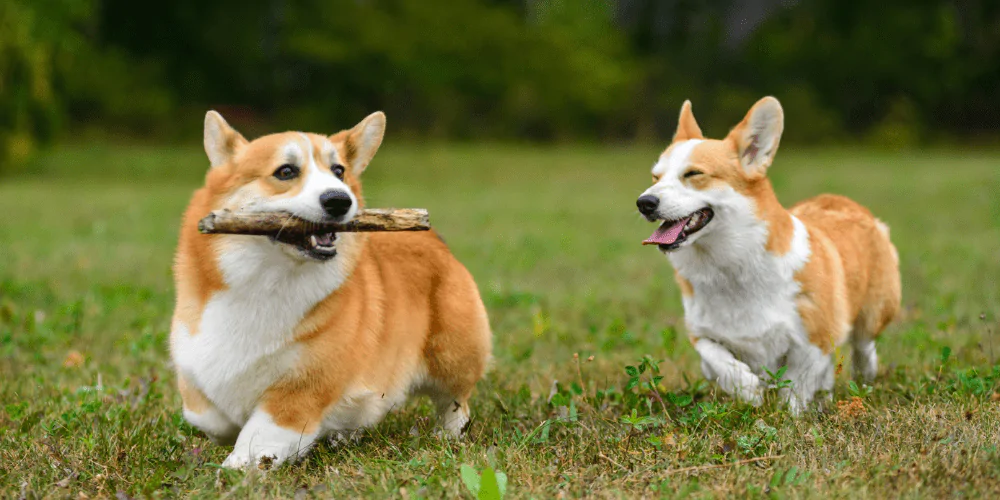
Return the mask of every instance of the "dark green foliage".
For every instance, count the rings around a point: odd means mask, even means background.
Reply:
[[[355,121],[375,109],[385,109],[395,130],[424,135],[455,137],[506,136],[550,137],[592,133],[619,105],[637,76],[631,71],[625,38],[611,25],[611,10],[602,1],[568,2],[526,11],[502,4],[469,0],[427,0],[260,2],[225,1],[209,3],[191,0],[150,4],[116,0],[107,0],[101,18],[106,45],[121,47],[142,58],[164,62],[169,87],[191,99],[196,112],[207,105],[233,107],[239,121],[252,121],[257,117],[269,117],[282,126],[319,130]]]
[[[930,141],[995,139],[1000,122],[1000,4],[983,0],[942,2],[806,0],[791,2],[692,1],[624,0],[533,1],[515,0],[238,1],[6,0],[0,10],[0,172],[21,163],[35,147],[65,130],[161,137],[196,136],[205,109],[218,108],[249,135],[280,128],[336,131],[378,108],[389,113],[391,136],[552,140],[636,138],[658,142],[672,134],[680,102],[691,98],[704,131],[718,137],[741,118],[752,102],[768,93],[781,98],[787,114],[785,142],[815,143],[862,139],[877,147],[906,148]]]
[[[136,130],[156,130],[173,109],[171,95],[157,80],[157,62],[136,60],[124,48],[102,45],[99,40],[101,3],[96,0],[6,0],[0,3],[0,174],[12,171],[23,165],[38,145],[48,143],[71,121],[93,122],[100,120],[110,128],[123,126]]]

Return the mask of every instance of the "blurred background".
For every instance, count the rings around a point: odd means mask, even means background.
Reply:
[[[691,98],[704,129],[714,135],[723,134],[760,95],[773,94],[783,101],[787,115],[786,144],[860,143],[885,149],[944,144],[995,145],[1000,139],[1000,4],[991,0],[912,1],[818,0],[306,0],[137,2],[130,0],[2,0],[0,8],[0,172],[23,168],[35,151],[50,144],[95,139],[177,142],[199,137],[204,110],[215,107],[247,135],[288,128],[323,131],[349,126],[374,109],[388,112],[391,137],[456,141],[619,142],[661,142],[672,134],[680,102]]]

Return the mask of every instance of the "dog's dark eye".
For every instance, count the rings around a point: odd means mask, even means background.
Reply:
[[[339,179],[343,180],[345,172],[345,167],[341,166],[343,165],[336,164],[331,168],[332,173]]]
[[[281,166],[273,172],[273,176],[277,179],[283,181],[287,181],[295,178],[299,176],[300,170],[297,166],[289,164]]]
[[[687,179],[698,175],[702,175],[703,173],[702,171],[698,170],[694,169],[696,170],[690,170],[686,172],[683,174],[683,178]]]

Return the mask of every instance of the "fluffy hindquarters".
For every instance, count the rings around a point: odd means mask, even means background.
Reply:
[[[430,394],[436,405],[441,425],[448,434],[457,437],[463,432],[470,419],[469,400],[476,384],[485,374],[491,357],[492,339],[486,312],[475,285],[467,271],[456,263],[455,267],[443,277],[433,296],[431,331],[424,350],[430,381]]]
[[[810,341],[828,352],[848,336],[823,335],[822,331],[837,332],[848,326],[853,350],[854,376],[863,380],[872,380],[877,372],[877,359],[874,340],[898,313],[901,297],[901,287],[897,252],[890,240],[888,227],[862,206],[845,197],[833,195],[821,195],[794,206],[791,212],[809,226],[812,251],[809,263],[797,279],[803,282],[803,302],[811,302],[815,309],[828,308],[832,313],[812,317],[803,309],[803,321],[810,332]],[[839,304],[845,314],[835,313],[826,304]]]
[[[852,336],[854,377],[867,382],[872,381],[877,373],[877,356],[875,348],[875,339],[898,314],[901,303],[901,282],[899,270],[898,254],[889,237],[889,228],[881,221],[874,218],[874,226],[870,234],[870,244],[867,292],[853,325]]]

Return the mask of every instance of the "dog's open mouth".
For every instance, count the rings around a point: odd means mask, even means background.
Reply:
[[[321,232],[323,233],[301,234],[294,234],[280,233],[270,238],[275,241],[296,247],[303,254],[317,260],[327,260],[334,257],[337,253],[336,246],[337,232]]]
[[[713,217],[715,212],[710,208],[706,207],[680,219],[664,221],[649,238],[642,242],[643,245],[658,245],[661,250],[667,251],[676,249],[691,235],[703,229]]]

